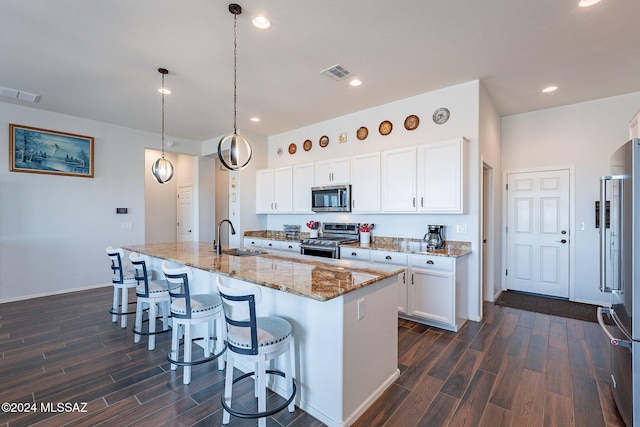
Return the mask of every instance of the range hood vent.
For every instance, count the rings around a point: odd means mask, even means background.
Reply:
[[[340,80],[347,76],[351,74],[351,73],[340,65],[338,64],[335,65],[324,70],[319,73],[325,75],[329,77],[330,77],[335,80]]]

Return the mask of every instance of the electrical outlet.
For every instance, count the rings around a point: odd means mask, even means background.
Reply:
[[[362,320],[365,316],[365,300],[364,298],[357,301],[357,320]]]
[[[457,224],[456,229],[457,232],[460,233],[467,233],[467,224]]]
[[[121,223],[121,230],[132,230],[132,223],[130,222],[125,222]]]

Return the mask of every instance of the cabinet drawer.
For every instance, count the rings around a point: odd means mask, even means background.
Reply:
[[[409,255],[409,265],[414,268],[420,268],[445,271],[449,272],[453,272],[454,268],[455,258],[423,255]]]
[[[365,261],[369,261],[370,257],[370,250],[366,249],[355,248],[349,247],[340,247],[340,258],[343,259],[361,260]]]
[[[300,253],[300,242],[296,242],[285,241],[281,242],[280,249],[286,251],[295,252]]]
[[[262,239],[252,238],[244,238],[244,247],[259,248],[263,247],[262,246]]]
[[[267,249],[275,250],[279,250],[281,248],[281,244],[282,242],[275,240],[263,240],[262,243],[262,248]]]
[[[375,250],[371,252],[370,257],[370,261],[389,264],[407,266],[407,254],[397,252],[389,251],[379,251]]]

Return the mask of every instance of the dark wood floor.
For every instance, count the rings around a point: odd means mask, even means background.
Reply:
[[[484,321],[469,322],[457,334],[402,320],[398,323],[400,377],[355,424],[359,427],[384,426],[623,426],[614,406],[609,387],[607,343],[597,324],[572,320],[486,304]],[[122,329],[111,323],[107,310],[112,296],[112,288],[103,288],[0,305],[0,402],[35,403],[35,412],[0,412],[0,425],[144,425],[217,426],[222,424],[220,397],[223,387],[223,377],[213,362],[195,367],[191,384],[183,386],[181,370],[171,372],[165,357],[169,342],[168,335],[159,337],[155,351],[146,350],[146,339],[134,345],[131,328]],[[294,413],[283,412],[268,419],[267,426],[320,426],[324,425],[297,408]],[[237,399],[248,407],[253,404],[251,383],[237,387],[246,394]],[[45,406],[68,403],[69,409],[87,412],[55,412]],[[232,418],[231,426],[251,426],[256,422]],[[281,399],[272,393],[270,399]]]

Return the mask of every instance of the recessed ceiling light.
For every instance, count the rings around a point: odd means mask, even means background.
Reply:
[[[169,89],[163,88],[165,89],[162,88],[158,89],[159,92],[165,94],[171,94],[171,91]]]
[[[556,91],[559,88],[556,86],[548,86],[541,91],[544,93],[548,93]]]
[[[578,7],[588,7],[596,4],[600,2],[602,0],[580,0],[578,5],[580,6]]]
[[[250,120],[253,122],[260,122],[260,118],[258,117],[252,117]]]
[[[360,86],[362,83],[362,81],[356,78],[354,78],[348,83],[352,86]]]
[[[260,29],[266,29],[270,27],[271,25],[270,21],[265,17],[263,16],[257,16],[253,18],[252,22],[254,26]]]

